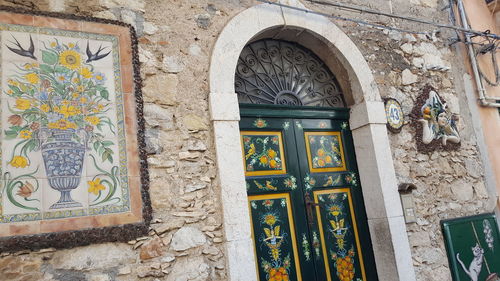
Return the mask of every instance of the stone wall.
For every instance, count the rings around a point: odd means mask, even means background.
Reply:
[[[2,5],[46,11],[53,11],[120,20],[133,25],[138,33],[141,73],[144,83],[143,89],[148,158],[150,170],[150,194],[154,213],[149,235],[126,243],[107,243],[62,250],[46,249],[36,252],[1,253],[0,262],[0,280],[87,280],[91,281],[128,280],[226,280],[226,274],[219,193],[216,178],[215,152],[213,148],[213,136],[209,127],[207,83],[210,51],[218,34],[230,16],[245,8],[245,3],[218,1],[160,1],[119,0],[66,1],[62,0],[40,1],[8,1],[0,1]]]
[[[121,20],[135,26],[139,36],[139,51],[144,88],[147,146],[151,180],[150,193],[154,212],[150,235],[125,243],[108,243],[63,250],[47,249],[36,252],[0,253],[0,275],[12,280],[225,280],[226,272],[222,226],[220,191],[216,176],[215,152],[208,111],[208,72],[211,50],[226,22],[239,12],[256,3],[249,0],[177,0],[91,0],[87,1],[53,0],[34,1],[0,0],[0,4],[45,11],[53,11]],[[491,198],[484,185],[482,165],[479,158],[461,83],[462,63],[455,50],[447,46],[448,33],[427,37],[380,30],[339,22],[342,28],[359,47],[372,69],[383,97],[394,97],[402,103],[405,113],[409,113],[425,84],[431,84],[448,103],[452,112],[460,115],[459,127],[463,146],[457,151],[438,151],[426,154],[417,152],[414,140],[414,128],[406,125],[400,134],[389,134],[398,181],[414,183],[418,189],[414,191],[418,219],[417,223],[407,225],[418,280],[451,280],[439,223],[441,219],[469,215],[492,210]],[[389,12],[410,14],[435,20],[446,18],[446,11],[439,11],[443,4],[436,0],[421,0],[401,1],[377,0],[376,7]],[[360,18],[374,19],[372,16],[347,13]],[[395,21],[396,25],[410,27],[415,26]],[[353,0],[348,2],[366,5],[365,1]]]

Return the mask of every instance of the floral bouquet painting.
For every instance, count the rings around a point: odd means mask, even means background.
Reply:
[[[2,155],[10,168],[21,169],[36,166],[32,159],[35,153],[40,153],[48,185],[42,188],[52,188],[60,193],[59,199],[52,203],[49,209],[57,209],[82,207],[82,203],[72,197],[70,192],[79,186],[83,179],[82,171],[87,162],[92,162],[99,173],[92,178],[87,178],[87,192],[95,195],[94,203],[112,200],[118,184],[117,166],[113,166],[115,154],[113,147],[117,145],[115,140],[105,137],[109,135],[116,135],[116,121],[109,117],[116,114],[112,108],[113,102],[110,98],[110,91],[104,82],[115,77],[108,77],[94,66],[94,62],[104,58],[112,52],[100,46],[96,52],[92,52],[88,41],[83,45],[81,40],[60,40],[56,37],[46,40],[38,40],[38,51],[35,56],[33,38],[29,37],[31,45],[23,47],[13,35],[12,44],[6,47],[14,54],[32,59],[28,61],[14,62],[14,68],[3,86],[3,94],[8,96],[2,110],[8,110],[7,127],[4,120],[3,140],[14,140],[15,144],[9,150],[9,154]],[[37,210],[25,203],[35,199],[30,196],[42,186],[34,174],[41,169],[39,164],[34,172],[15,177],[4,170],[4,187],[8,200],[14,205],[21,208]],[[111,169],[103,169],[97,165],[107,162],[111,164]]]

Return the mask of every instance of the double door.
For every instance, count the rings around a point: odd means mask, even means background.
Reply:
[[[285,281],[289,280],[318,281],[356,281],[377,280],[374,262],[354,155],[352,139],[348,125],[348,110],[320,111],[305,110],[296,112],[284,110],[265,110],[254,108],[241,108],[240,130],[248,198],[256,256],[257,271],[260,281]]]

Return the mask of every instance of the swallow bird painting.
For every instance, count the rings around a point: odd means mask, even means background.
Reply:
[[[99,46],[98,50],[94,53],[91,52],[89,45],[89,41],[87,41],[87,46],[86,50],[87,58],[86,63],[90,63],[92,61],[96,61],[101,59],[105,57],[111,53],[111,51],[108,52],[104,54],[99,54],[107,48],[105,47]]]
[[[16,38],[13,35],[12,38],[16,41],[11,43],[16,45],[17,49],[13,47],[6,46],[8,49],[17,54],[21,56],[27,57],[31,58],[35,60],[37,59],[34,55],[35,48],[31,35],[30,36],[30,47],[29,45],[28,49],[24,49]]]

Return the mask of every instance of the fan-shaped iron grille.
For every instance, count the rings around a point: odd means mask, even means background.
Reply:
[[[300,106],[335,107],[346,107],[341,90],[334,76],[324,63],[313,53],[298,44],[280,40],[265,39],[254,42],[246,46],[239,57],[235,80],[235,88],[238,95],[239,103],[248,104],[270,104]]]

